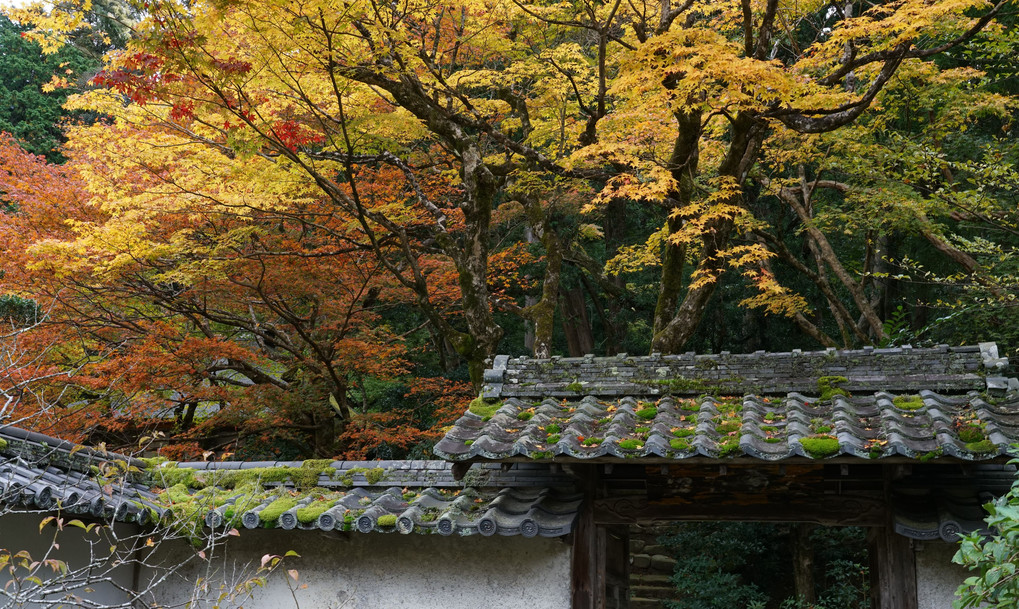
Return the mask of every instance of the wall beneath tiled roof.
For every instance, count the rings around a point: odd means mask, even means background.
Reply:
[[[27,551],[35,559],[45,556],[49,558],[64,561],[70,569],[79,569],[96,562],[90,555],[90,548],[81,529],[69,526],[60,533],[58,539],[59,548],[51,548],[56,527],[49,525],[40,529],[40,524],[48,513],[16,513],[6,512],[0,518],[0,548],[12,552]],[[78,589],[69,592],[85,597],[92,606],[115,606],[130,601],[122,589],[131,587],[133,578],[133,565],[124,565],[111,571],[112,582],[91,583],[88,591]],[[136,526],[119,522],[116,526],[119,534],[124,535],[134,534],[137,530]],[[10,578],[6,571],[0,570],[0,588],[5,588]],[[0,606],[6,607],[9,600],[0,596]],[[25,609],[37,609],[40,605],[28,604]],[[45,579],[50,570],[46,569],[39,574]],[[98,539],[94,534],[89,539]]]
[[[915,547],[918,609],[951,609],[956,589],[970,573],[960,566],[952,563],[952,557],[958,549],[958,544],[934,541],[917,543]]]
[[[540,538],[424,535],[333,533],[308,533],[299,535],[277,530],[246,530],[228,542],[227,559],[241,563],[259,560],[264,553],[282,554],[291,549],[302,555],[288,564],[299,571],[299,583],[308,587],[296,592],[301,609],[470,609],[487,608],[510,609],[569,609],[570,546],[560,540]],[[295,606],[287,583],[277,577],[243,606],[247,609],[287,609]],[[181,587],[164,586],[160,601],[169,606],[181,601],[188,591]],[[187,582],[206,576],[203,572],[184,573]],[[222,569],[226,564],[218,558],[212,561],[213,567]]]

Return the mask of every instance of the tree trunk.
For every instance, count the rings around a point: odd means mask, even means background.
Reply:
[[[816,595],[813,576],[814,560],[814,554],[809,535],[816,525],[804,523],[799,523],[792,526],[790,532],[790,539],[792,548],[795,595],[797,599],[805,602],[808,607],[816,602]]]
[[[669,235],[675,234],[683,227],[683,218],[677,215],[677,211],[690,203],[696,186],[694,180],[698,170],[699,152],[699,145],[701,134],[701,114],[697,112],[677,112],[678,130],[670,160],[671,174],[679,186],[672,197],[674,203],[668,209],[667,227]],[[667,327],[675,315],[683,284],[683,277],[686,248],[685,244],[670,242],[666,244],[662,262],[661,283],[653,321],[653,333],[656,335]]]
[[[563,259],[563,249],[558,237],[549,224],[547,215],[538,201],[528,197],[521,197],[521,201],[527,213],[531,229],[536,237],[540,240],[545,251],[546,266],[542,286],[542,295],[539,301],[523,311],[524,316],[534,322],[535,334],[533,354],[537,358],[549,358],[551,354],[556,306],[558,306]]]
[[[664,353],[677,353],[693,335],[717,286],[717,278],[723,273],[726,263],[722,256],[728,245],[734,222],[730,217],[720,216],[705,224],[699,263],[694,276],[711,279],[691,286],[675,314],[664,327],[656,325],[651,350]],[[765,125],[749,116],[741,114],[733,120],[731,141],[725,158],[719,166],[719,174],[722,179],[729,178],[741,187],[750,169],[756,162],[765,134]],[[725,202],[733,206],[743,206],[741,188]],[[658,308],[656,312],[656,323],[665,312]],[[663,264],[663,282],[665,269]]]
[[[580,357],[594,352],[594,341],[590,323],[587,313],[586,301],[583,289],[576,288],[569,290],[563,290],[561,294],[563,318],[562,322],[567,341],[568,351],[571,357]]]

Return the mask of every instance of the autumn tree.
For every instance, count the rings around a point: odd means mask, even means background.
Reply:
[[[821,232],[812,231],[813,188],[827,188],[825,159],[801,154],[829,135],[851,135],[898,74],[930,79],[941,73],[934,59],[981,36],[998,37],[1002,2],[901,2],[866,5],[711,1],[681,3],[584,3],[576,5],[512,2],[383,5],[366,1],[339,7],[325,1],[295,5],[270,2],[154,3],[127,51],[115,55],[97,81],[129,104],[98,95],[78,102],[149,134],[172,134],[183,143],[285,172],[336,214],[348,219],[380,265],[409,294],[432,328],[470,364],[474,381],[504,334],[499,311],[508,311],[534,323],[534,353],[550,354],[555,311],[562,310],[564,269],[580,274],[592,298],[626,298],[626,285],[610,276],[582,239],[601,232],[597,218],[621,203],[653,209],[661,224],[624,248],[613,243],[610,270],[657,265],[661,272],[654,311],[649,313],[652,350],[676,352],[691,339],[725,272],[736,268],[757,293],[746,302],[793,318],[802,330],[824,345],[835,341],[806,316],[810,305],[776,278],[776,256],[813,284],[833,310],[842,342],[868,342],[885,338],[884,320],[872,303],[876,283],[852,268]],[[524,241],[542,257],[527,281],[497,294],[490,264],[502,237]],[[804,227],[815,269],[785,254],[767,210],[779,206]],[[518,221],[524,235],[501,235],[493,219]],[[384,174],[387,202],[365,200]],[[451,277],[459,307],[449,308]],[[882,259],[873,240],[871,261]]]
[[[50,346],[45,362],[59,370],[76,370],[52,383],[55,394],[35,425],[54,419],[54,431],[80,438],[83,431],[129,432],[123,443],[152,426],[179,442],[203,440],[205,449],[234,444],[238,431],[248,447],[255,439],[292,444],[295,454],[335,456],[337,437],[354,416],[365,413],[349,400],[368,380],[389,378],[405,371],[403,339],[380,321],[387,309],[400,306],[406,298],[343,217],[339,217],[256,157],[240,162],[200,146],[183,155],[166,133],[163,147],[132,155],[138,144],[133,126],[81,126],[67,164],[58,168],[22,151],[8,139],[0,149],[8,171],[0,186],[17,210],[3,216],[3,249],[9,252],[0,286],[7,292],[51,305],[26,339]],[[176,171],[184,165],[203,168],[189,179]],[[243,189],[234,180],[243,173],[253,180]],[[109,195],[102,207],[94,202],[99,193]],[[184,443],[181,454],[199,448]],[[404,442],[424,439],[420,431]],[[118,209],[132,209],[135,213],[119,216]]]

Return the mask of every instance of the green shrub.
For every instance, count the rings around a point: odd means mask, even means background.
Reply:
[[[984,506],[988,513],[985,517],[986,529],[995,533],[985,537],[979,530],[961,537],[959,549],[953,558],[953,562],[968,568],[972,575],[966,578],[956,591],[955,609],[964,609],[972,607],[999,609],[1014,609],[1019,601],[1019,578],[1017,574],[1017,557],[1019,553],[1019,478],[1012,485],[1010,491],[1000,498]]]

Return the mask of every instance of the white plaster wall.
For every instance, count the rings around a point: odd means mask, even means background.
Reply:
[[[23,550],[28,552],[34,560],[42,559],[54,542],[54,534],[57,529],[51,524],[40,530],[40,524],[47,514],[26,514],[8,513],[0,517],[0,548],[15,554]],[[90,585],[91,591],[80,589],[71,591],[76,595],[86,597],[90,601],[103,605],[116,605],[125,603],[128,597],[117,587],[132,588],[133,570],[126,566],[111,571],[112,582],[99,582]],[[94,560],[92,549],[79,528],[66,527],[56,537],[58,547],[50,552],[49,557],[64,561],[72,568],[83,566]],[[7,571],[0,571],[0,607],[11,606],[10,598],[2,591],[11,579]],[[97,548],[108,550],[111,544],[110,540],[98,538],[94,533],[89,536],[97,542]],[[132,533],[134,529],[125,525],[117,529],[121,533]],[[28,609],[41,606],[37,604],[17,605]],[[39,574],[44,579],[51,572],[47,569]],[[66,606],[75,606],[71,602]]]
[[[238,573],[236,565],[258,561],[262,555],[296,551],[301,557],[287,559],[287,566],[299,571],[298,589],[292,592],[282,571],[275,573],[266,587],[256,590],[251,600],[241,604],[247,609],[285,609],[298,607],[305,609],[566,609],[570,607],[570,547],[559,540],[542,538],[420,535],[341,533],[302,531],[255,530],[242,532],[240,537],[231,539],[212,565],[223,570],[210,579],[207,566],[197,565],[160,589],[157,600],[166,605],[179,604],[193,588],[197,579],[222,580],[222,573]]]
[[[959,545],[942,542],[917,542],[915,555],[916,559],[918,609],[951,609],[956,589],[968,575],[967,569],[950,562]]]

